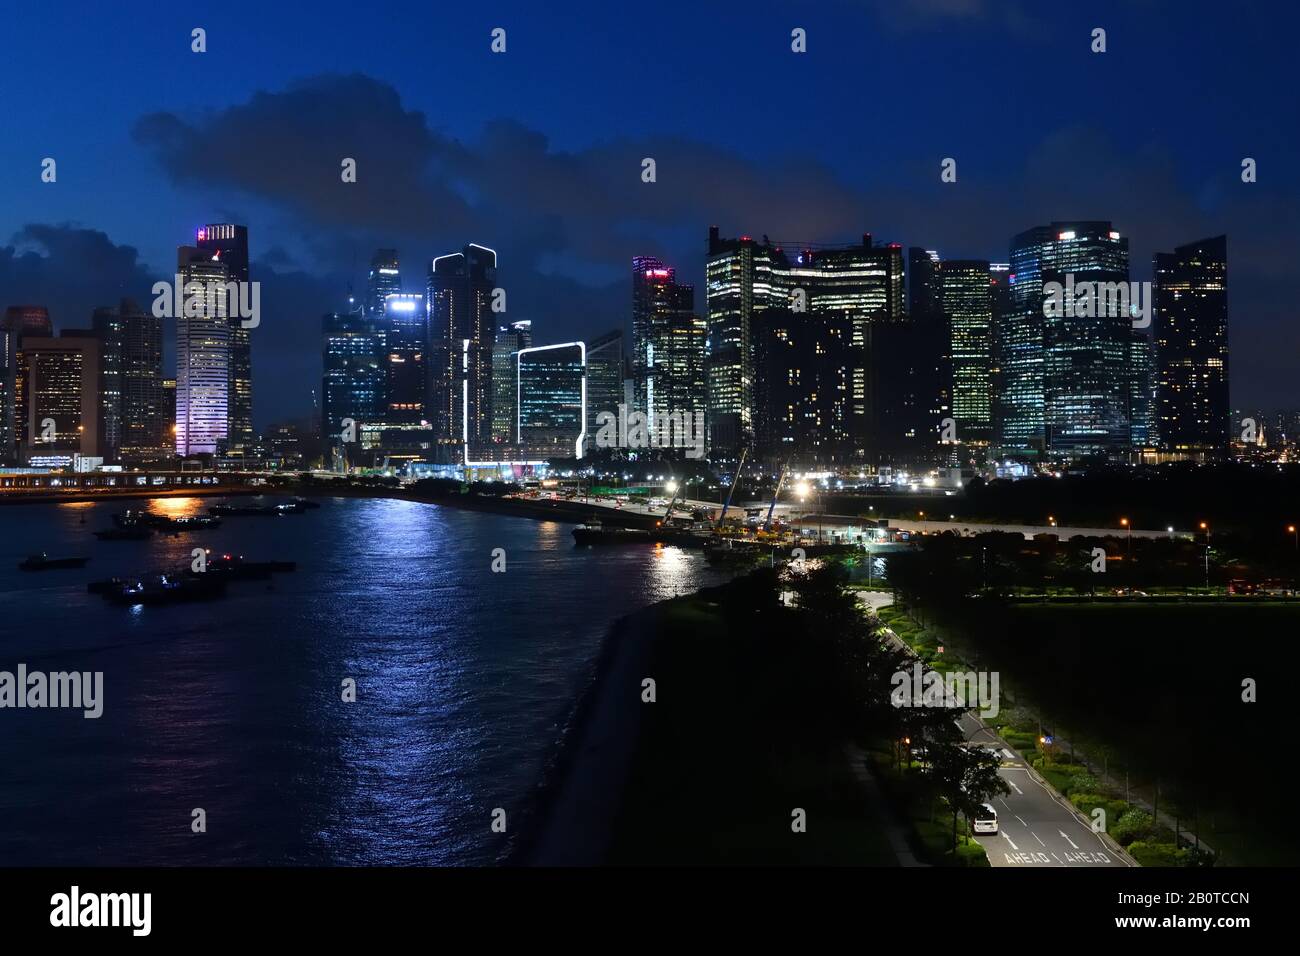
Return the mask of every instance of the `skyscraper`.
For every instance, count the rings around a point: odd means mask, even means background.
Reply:
[[[752,326],[754,316],[767,308],[785,304],[774,287],[773,266],[783,255],[764,241],[761,245],[747,235],[736,239],[722,239],[717,226],[710,226],[706,276],[707,325],[706,368],[709,446],[721,459],[734,459],[754,442],[754,380]]]
[[[392,249],[378,249],[371,261],[367,279],[366,314],[373,317],[381,317],[384,313],[384,307],[387,296],[402,292],[399,257],[397,251]]]
[[[229,424],[231,333],[227,298],[221,295],[203,296],[202,308],[187,308],[177,317],[176,436],[176,453],[182,457],[198,454],[214,454],[227,446]],[[177,271],[186,290],[195,282],[209,289],[211,283],[223,285],[231,280],[230,268],[217,254],[192,247],[179,247]],[[195,315],[183,314],[195,310]]]
[[[251,337],[249,328],[245,328],[236,309],[228,312],[229,340],[227,418],[227,445],[230,450],[239,450],[252,443],[254,437],[252,408]],[[231,224],[208,224],[197,231],[197,248],[212,255],[213,260],[224,264],[228,271],[228,282],[249,283],[249,251],[247,226]]]
[[[1044,290],[1046,283],[1128,283],[1128,242],[1105,221],[1086,222],[1055,222],[1019,233],[1011,243],[1012,304],[999,329],[1000,372],[1002,383],[999,444],[1004,453],[1037,456],[1050,451],[1055,456],[1074,458],[1127,451],[1131,439],[1127,412],[1130,402],[1129,360],[1131,317],[1096,297],[1089,308],[1046,308]]]
[[[991,389],[991,335],[993,303],[989,262],[977,260],[943,260],[939,268],[942,308],[948,326],[951,376],[951,416],[955,423],[956,441],[962,445],[984,445],[990,440],[992,394]]]
[[[100,400],[100,343],[94,335],[82,332],[55,337],[24,335],[22,343],[26,364],[25,374],[26,444],[22,457],[25,462],[38,464],[69,464],[75,455],[97,457],[103,454],[100,426],[102,415]]]
[[[429,384],[428,414],[441,460],[460,460],[470,450],[459,447],[488,444],[492,435],[492,357],[496,324],[492,307],[496,283],[497,255],[492,249],[472,243],[460,252],[437,257],[431,261],[428,280],[428,302],[430,329]]]
[[[567,343],[558,345],[530,347],[517,352],[517,431],[524,454],[531,458],[582,458],[585,447],[586,400],[586,356],[584,343]]]
[[[634,257],[633,262],[632,287],[633,309],[633,376],[636,407],[646,414],[648,427],[654,430],[658,414],[693,414],[706,410],[704,370],[706,322],[694,312],[694,286],[677,282],[675,270],[653,257]]]
[[[22,345],[24,337],[52,337],[54,333],[48,311],[45,307],[33,305],[8,306],[3,320],[4,328],[10,333],[8,340],[12,356],[6,377],[12,376],[11,394],[12,408],[8,441],[3,447],[8,447],[12,457],[16,458],[25,446],[28,438],[27,390],[25,385],[26,369],[26,357]],[[0,428],[5,427],[0,419]]]
[[[381,421],[386,410],[386,341],[377,321],[361,313],[348,314],[332,313],[324,315],[322,322],[323,373],[321,393],[321,441],[327,452],[345,446],[344,435],[351,444],[349,452],[359,449],[361,426]]]
[[[1228,374],[1228,313],[1226,279],[1226,235],[1177,246],[1172,253],[1157,253],[1154,259],[1154,323],[1157,372],[1157,429],[1161,447],[1177,454],[1198,457],[1222,455],[1231,434]]]
[[[124,460],[137,460],[155,458],[170,448],[174,421],[163,392],[163,335],[162,320],[143,310],[133,301],[123,298],[116,311],[122,323],[120,440],[121,454]]]
[[[428,330],[425,309],[425,296],[417,294],[391,293],[386,296],[379,319],[382,323],[385,341],[384,361],[385,385],[383,423],[397,425],[417,425],[425,419],[424,405],[427,394],[427,386],[425,362]]]
[[[853,432],[853,372],[866,364],[861,356],[863,346],[855,344],[854,318],[846,312],[837,310],[797,313],[787,309],[767,309],[755,319],[756,374],[756,445],[764,459],[780,464],[788,461],[805,466],[843,465],[857,459],[858,436]]]
[[[107,461],[117,462],[120,457],[122,429],[123,357],[125,334],[125,322],[119,309],[114,307],[99,307],[93,311],[91,334],[98,339],[100,346],[100,420],[102,452]]]
[[[625,383],[627,379],[626,358],[624,352],[624,337],[622,329],[614,329],[587,343],[586,359],[587,363],[587,435],[588,449],[592,450],[599,430],[598,417],[604,412],[619,416],[619,404],[625,404]]]
[[[517,364],[516,353],[532,345],[531,320],[521,320],[501,326],[496,329],[492,362],[493,368],[492,439],[495,444],[512,444],[518,441],[516,430]]]

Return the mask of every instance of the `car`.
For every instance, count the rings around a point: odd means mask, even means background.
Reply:
[[[971,823],[973,833],[981,834],[997,835],[999,831],[998,816],[996,810],[989,804],[985,803],[980,805]]]

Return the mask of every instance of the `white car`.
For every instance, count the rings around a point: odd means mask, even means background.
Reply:
[[[981,805],[972,822],[972,831],[977,834],[984,834],[997,835],[999,831],[997,811],[990,805],[986,803]]]

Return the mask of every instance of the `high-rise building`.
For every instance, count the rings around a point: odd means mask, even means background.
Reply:
[[[857,459],[858,436],[853,431],[853,372],[866,364],[860,354],[865,346],[855,344],[854,318],[847,311],[834,310],[799,313],[786,309],[767,309],[755,319],[756,374],[756,443],[760,454],[769,461],[807,466],[845,465]]]
[[[1044,291],[1046,284],[1117,283],[1128,281],[1128,242],[1107,222],[1057,222],[1027,230],[1011,240],[1012,306],[999,325],[999,368],[1002,385],[998,443],[1005,454],[1079,457],[1126,452],[1131,438],[1127,414],[1130,401],[1129,360],[1131,316],[1107,305],[1103,297],[1093,297],[1092,307],[1075,309],[1068,293],[1062,300],[1063,308],[1046,308]]]
[[[398,253],[392,249],[378,249],[371,261],[367,279],[366,314],[372,317],[380,317],[384,315],[385,300],[389,295],[403,292],[402,286]]]
[[[646,414],[648,427],[654,431],[658,415],[694,415],[705,410],[706,394],[704,373],[706,322],[694,312],[694,286],[677,282],[675,270],[653,257],[638,256],[633,259],[632,287],[633,305],[633,353],[632,360],[636,408]]]
[[[531,320],[520,320],[504,325],[497,326],[495,336],[492,363],[493,370],[492,441],[498,444],[512,444],[518,441],[516,433],[517,352],[532,345]]]
[[[1157,433],[1155,390],[1155,368],[1153,344],[1146,331],[1134,327],[1130,330],[1129,349],[1129,397],[1128,416],[1130,427],[1130,444],[1135,451],[1155,446]]]
[[[0,323],[0,465],[16,463],[16,453],[14,423],[15,405],[15,381],[18,334]]]
[[[321,398],[321,442],[327,452],[352,442],[359,449],[361,426],[382,421],[387,409],[386,340],[379,321],[359,313],[327,313],[322,319],[323,371]]]
[[[228,335],[227,446],[231,450],[239,450],[252,443],[254,437],[250,329],[245,328],[236,308],[227,313]],[[249,251],[247,226],[228,224],[208,224],[197,231],[197,249],[211,254],[213,260],[227,266],[228,282],[249,283]]]
[[[120,459],[122,428],[123,361],[125,321],[117,307],[99,307],[92,313],[92,329],[88,332],[99,340],[100,348],[100,420],[102,451],[106,460],[115,462]]]
[[[1191,457],[1212,457],[1224,453],[1231,433],[1228,374],[1228,313],[1226,279],[1226,235],[1177,246],[1172,253],[1157,253],[1154,262],[1154,314],[1158,435],[1162,449]]]
[[[707,422],[709,447],[721,460],[734,459],[754,442],[754,378],[752,332],[753,318],[765,309],[785,305],[774,283],[773,268],[778,262],[784,266],[784,255],[765,241],[760,244],[747,235],[736,239],[722,239],[717,226],[710,226],[706,270],[707,334],[706,346]]]
[[[134,301],[123,299],[116,310],[121,324],[121,360],[120,446],[122,459],[133,461],[151,459],[170,452],[172,442],[174,418],[164,399],[163,386],[163,335],[162,320],[143,310]]]
[[[201,308],[194,308],[195,315],[182,314],[176,318],[177,331],[176,422],[176,453],[182,457],[198,454],[216,454],[228,447],[231,347],[231,330],[228,299],[222,295],[204,295]],[[196,283],[207,289],[232,281],[230,267],[215,253],[193,247],[179,247],[177,271],[186,290]]]
[[[26,364],[25,375],[26,444],[21,456],[27,464],[70,465],[74,456],[99,457],[103,454],[100,427],[102,412],[100,400],[100,344],[95,335],[82,332],[55,337],[23,335],[22,344]]]
[[[986,445],[991,437],[992,394],[991,387],[991,338],[993,299],[989,262],[980,260],[942,260],[939,269],[942,310],[946,320],[950,337],[948,353],[951,371],[951,416],[955,424],[955,441],[962,445]]]
[[[492,434],[492,359],[496,324],[492,308],[496,280],[497,256],[494,250],[472,243],[460,252],[437,257],[431,261],[428,279],[428,303],[430,330],[429,388],[428,415],[438,447],[438,457],[443,460],[462,460],[461,454],[472,454],[469,447],[489,444]]]
[[[625,383],[630,383],[624,351],[624,337],[622,329],[614,329],[587,343],[586,355],[587,373],[587,435],[588,451],[593,450],[599,429],[598,416],[605,412],[618,417],[620,404],[625,404]]]
[[[516,353],[518,382],[517,387],[517,430],[522,451],[528,458],[582,458],[585,450],[586,397],[586,355],[584,343],[579,342],[526,348]]]
[[[416,425],[425,420],[424,404],[427,396],[427,381],[425,363],[428,329],[424,296],[418,294],[390,293],[384,300],[381,317],[385,339],[385,387],[383,419],[386,424],[403,425]]]
[[[11,449],[11,456],[17,456],[26,445],[28,417],[26,404],[27,390],[25,386],[26,360],[22,344],[24,336],[37,337],[52,337],[54,333],[48,311],[45,307],[33,305],[8,306],[3,321],[4,328],[10,333],[9,343],[12,349],[12,359],[7,375],[12,375],[11,391],[13,407],[8,442],[4,447]]]

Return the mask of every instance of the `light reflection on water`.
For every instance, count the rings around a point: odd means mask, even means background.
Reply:
[[[513,820],[525,808],[575,693],[585,685],[608,622],[628,610],[720,580],[698,553],[637,547],[577,549],[567,526],[397,501],[336,499],[297,516],[226,518],[220,529],[133,542],[98,542],[93,537],[124,504],[0,507],[0,669],[102,670],[105,687],[104,717],[92,721],[68,711],[3,711],[0,720],[0,864],[489,863],[504,846],[487,826],[492,808],[502,806]],[[299,571],[264,582],[238,582],[221,601],[168,607],[115,608],[84,592],[86,582],[116,574],[178,567],[196,547],[299,562]],[[23,575],[14,563],[31,551],[92,556],[86,569]],[[203,514],[213,498],[154,499],[150,509],[171,514]],[[189,832],[190,810],[206,809],[210,831],[199,839]],[[491,572],[493,549],[506,551],[506,573]],[[356,680],[356,703],[340,699],[344,679]]]

